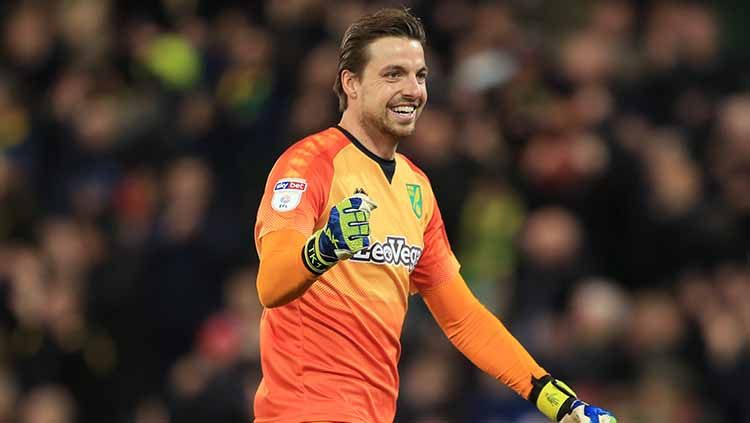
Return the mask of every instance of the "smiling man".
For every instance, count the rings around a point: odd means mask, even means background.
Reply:
[[[400,141],[414,132],[417,120],[427,100],[427,69],[424,56],[425,33],[420,21],[404,9],[384,9],[352,23],[343,38],[334,90],[339,98],[342,117],[338,125],[298,141],[279,158],[269,175],[254,231],[261,262],[256,286],[264,309],[261,325],[261,356],[263,379],[255,396],[255,422],[393,422],[399,382],[400,336],[410,293],[420,293],[441,328],[458,349],[481,368],[535,404],[551,421],[608,423],[616,421],[608,412],[579,401],[569,388],[546,373],[505,328],[502,323],[476,300],[459,273],[459,265],[447,241],[441,215],[427,176],[396,150]]]

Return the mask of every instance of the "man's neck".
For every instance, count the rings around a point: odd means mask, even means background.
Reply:
[[[372,128],[365,128],[353,113],[348,113],[345,111],[338,125],[345,129],[350,133],[368,150],[377,156],[383,159],[390,160],[394,159],[398,142],[391,137],[380,132]]]

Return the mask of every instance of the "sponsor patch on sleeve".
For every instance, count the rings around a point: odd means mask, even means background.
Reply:
[[[271,200],[273,209],[280,212],[285,212],[293,210],[299,205],[303,194],[307,188],[307,184],[306,180],[297,178],[286,178],[278,180],[274,187],[274,192]]]

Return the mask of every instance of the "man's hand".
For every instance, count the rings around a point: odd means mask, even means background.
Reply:
[[[616,418],[609,412],[600,408],[591,405],[579,400],[575,400],[571,406],[571,410],[560,420],[560,423],[616,423]]]
[[[370,232],[369,221],[371,212],[378,207],[365,193],[359,190],[353,196],[345,199],[332,207],[326,226],[313,234],[304,245],[302,253],[304,264],[314,273],[321,274],[338,262],[349,258],[361,249],[369,247],[370,243]]]
[[[565,384],[548,375],[540,379],[532,379],[533,387],[529,399],[539,410],[553,422],[566,423],[617,423],[616,418],[609,412],[600,408],[592,406],[576,398],[576,394]]]

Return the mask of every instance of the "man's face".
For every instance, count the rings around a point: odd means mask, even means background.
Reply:
[[[360,76],[360,118],[363,126],[400,138],[411,135],[415,128],[415,124],[427,100],[426,78],[427,74],[423,49],[419,41],[400,37],[385,37],[373,41],[369,46],[369,61]]]

